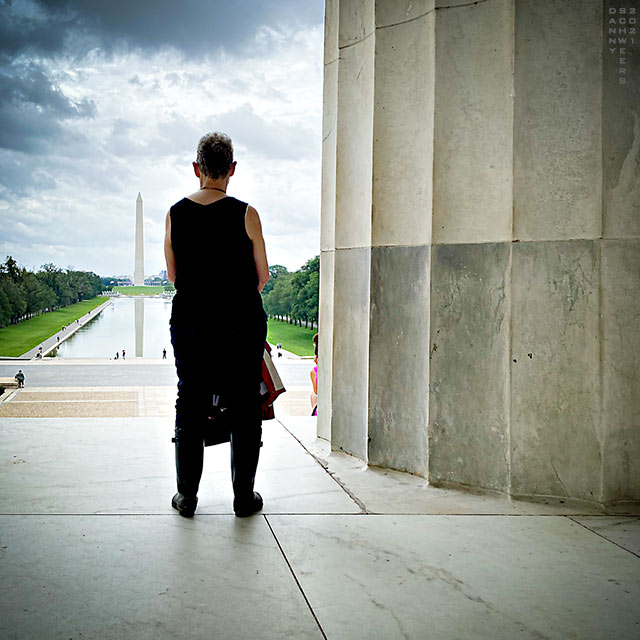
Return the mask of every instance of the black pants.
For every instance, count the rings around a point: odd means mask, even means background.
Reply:
[[[230,431],[231,451],[231,470],[234,496],[242,500],[252,496],[261,443],[262,432],[259,389],[261,378],[261,366],[267,322],[262,318],[250,324],[245,320],[220,334],[211,327],[204,329],[171,326],[171,337],[179,380],[176,405],[175,450],[177,491],[187,497],[197,496],[203,465],[204,442],[206,430],[212,428],[213,398],[217,396],[220,405],[225,407],[224,415]],[[211,345],[212,336],[225,336],[220,344]]]

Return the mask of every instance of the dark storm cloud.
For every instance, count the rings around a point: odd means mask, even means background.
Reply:
[[[251,45],[260,26],[297,28],[322,21],[322,1],[313,2],[294,0],[241,0],[234,2],[218,0],[110,0],[0,0],[0,148],[30,152],[61,133],[64,119],[93,116],[95,106],[88,101],[75,102],[65,95],[48,74],[45,63],[47,58],[66,57],[81,57],[96,47],[106,53],[133,49],[155,51],[172,46],[187,56],[203,56],[224,50],[235,56],[256,54]],[[135,74],[130,81],[132,85],[141,83]]]
[[[34,63],[0,69],[0,148],[29,152],[33,150],[42,139],[49,139],[60,132],[60,122],[67,119],[80,117],[84,118],[94,116],[96,105],[86,100],[75,102],[71,100],[54,84],[41,67]]]
[[[261,26],[298,28],[322,22],[323,3],[295,0],[240,0],[233,2],[218,0],[110,0],[4,0],[0,6],[0,51],[13,56],[25,52],[46,54],[81,54],[96,46],[108,52],[123,48],[159,49],[172,46],[188,55],[204,55],[224,49],[240,55]]]
[[[60,15],[55,19],[51,19],[44,9],[35,7],[30,3],[8,0],[1,0],[0,5],[0,50],[5,60],[17,55],[27,48],[30,42],[33,43],[33,48],[45,55],[56,53],[62,49],[68,28],[72,26],[72,22],[69,18],[65,19]]]

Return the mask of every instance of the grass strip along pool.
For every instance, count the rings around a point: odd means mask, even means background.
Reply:
[[[107,301],[106,297],[96,297],[89,300],[82,301],[54,311],[42,314],[16,324],[0,329],[0,355],[4,356],[17,357],[35,347],[43,341],[58,332],[62,326],[74,321]]]
[[[282,343],[282,348],[299,356],[314,356],[313,336],[317,331],[314,329],[309,329],[272,318],[268,320],[268,326],[267,341],[272,344]]]
[[[165,291],[164,286],[115,286],[112,291],[125,295],[135,296],[144,295],[162,295]]]

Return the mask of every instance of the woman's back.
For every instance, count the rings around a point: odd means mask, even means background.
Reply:
[[[194,324],[201,317],[209,323],[246,315],[262,314],[262,308],[252,242],[246,232],[245,219],[248,204],[231,197],[224,197],[204,205],[185,197],[170,208],[171,241],[177,267],[175,284],[177,291],[173,305],[172,324]]]

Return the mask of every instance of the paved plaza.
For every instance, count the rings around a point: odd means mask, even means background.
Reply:
[[[124,362],[84,361],[20,363],[28,379],[25,390],[10,390],[0,408],[0,639],[265,639],[269,638],[390,639],[638,639],[640,632],[640,518],[629,514],[606,515],[577,504],[536,504],[434,488],[415,476],[367,467],[353,457],[330,451],[326,442],[315,439],[315,418],[308,417],[308,362],[287,360],[277,363],[289,390],[278,403],[277,420],[264,423],[263,447],[256,486],[266,500],[263,513],[243,520],[233,516],[228,444],[207,449],[198,510],[194,519],[181,518],[169,505],[175,489],[171,436],[176,377],[170,362],[135,360]],[[16,363],[0,363],[0,377],[13,375]]]

